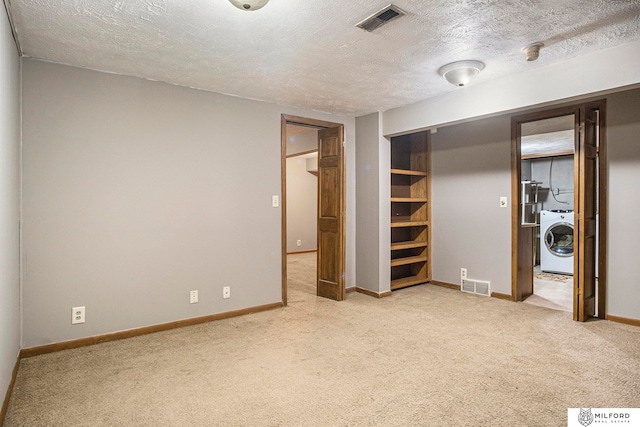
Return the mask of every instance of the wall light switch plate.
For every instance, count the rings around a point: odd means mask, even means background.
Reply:
[[[273,195],[272,198],[272,207],[279,207],[279,196],[277,195]]]
[[[506,208],[508,203],[507,198],[508,197],[500,197],[500,207],[502,208]]]

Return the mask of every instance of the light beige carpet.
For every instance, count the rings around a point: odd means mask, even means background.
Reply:
[[[349,294],[346,301],[336,302],[314,297],[312,280],[292,276],[289,307],[267,312],[22,360],[5,426],[503,426],[564,426],[568,407],[640,407],[640,328],[603,321],[575,323],[569,313],[469,294],[428,285],[404,289],[380,300],[360,294]],[[304,263],[311,269],[315,254],[292,257],[292,275],[304,275]]]

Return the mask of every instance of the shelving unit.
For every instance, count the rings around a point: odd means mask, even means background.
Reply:
[[[391,138],[391,200],[391,291],[406,287],[428,282],[431,278],[430,254],[430,207],[429,132],[421,132],[413,134]]]
[[[533,227],[538,226],[538,213],[537,209],[538,205],[538,192],[542,183],[537,181],[521,181],[521,226],[526,227]]]

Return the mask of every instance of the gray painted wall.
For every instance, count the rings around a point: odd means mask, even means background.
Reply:
[[[469,278],[491,281],[492,291],[511,295],[511,208],[499,208],[500,196],[511,197],[510,169],[510,117],[498,117],[441,128],[432,137],[432,264],[434,280],[456,284],[460,284],[460,268],[467,268]]]
[[[433,279],[446,282],[459,283],[460,267],[468,268],[468,277],[491,281],[493,291],[511,295],[510,261],[511,257],[510,210],[498,208],[498,196],[510,196],[510,114],[441,128],[432,137],[432,183]],[[608,183],[608,264],[607,313],[640,320],[640,288],[637,283],[640,272],[636,248],[640,239],[640,224],[637,220],[640,204],[634,183],[640,182],[640,89],[607,95]]]
[[[640,319],[640,287],[637,282],[640,277],[640,262],[638,262],[638,247],[640,240],[640,222],[637,217],[640,210],[640,202],[638,186],[640,182],[640,90],[634,90],[608,96],[607,113],[608,157],[609,169],[608,198],[608,266],[607,313],[629,318]]]
[[[356,257],[357,286],[366,289],[376,292],[384,292],[390,289],[390,171],[390,141],[382,136],[381,118],[379,112],[356,118],[356,175],[357,179],[356,194],[356,241]]]
[[[574,210],[574,160],[573,156],[559,156],[561,157],[536,159],[523,161],[523,170],[522,175],[523,179],[532,179],[541,183],[541,189],[538,194],[539,206],[538,210],[569,209]],[[525,175],[525,163],[529,164],[531,170],[530,174]],[[552,184],[554,195],[549,189]],[[550,183],[550,170],[552,171]]]
[[[19,246],[19,210],[20,118],[20,59],[12,35],[5,8],[0,6],[0,112],[0,184],[0,402],[4,399],[20,347],[20,315]]]
[[[355,241],[353,192],[355,183],[349,163],[353,161],[355,119],[328,115],[138,79],[26,59],[23,63],[24,269],[23,299],[24,313],[24,347],[29,347],[281,301],[281,209],[271,207],[271,196],[280,194],[281,148],[281,113],[345,123],[347,151],[347,242]],[[86,324],[70,325],[70,307],[86,305]],[[347,285],[355,280],[354,243],[347,244]],[[200,303],[188,304],[189,290],[199,289]],[[222,286],[231,286],[231,299],[222,299]]]
[[[287,159],[287,252],[305,251],[317,249],[317,176],[307,171],[307,156],[295,156]],[[301,240],[301,246],[297,246],[297,240]]]

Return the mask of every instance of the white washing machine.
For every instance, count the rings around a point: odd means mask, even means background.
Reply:
[[[566,274],[573,275],[574,249],[574,212],[571,210],[542,210],[540,213],[540,267],[543,272]]]

